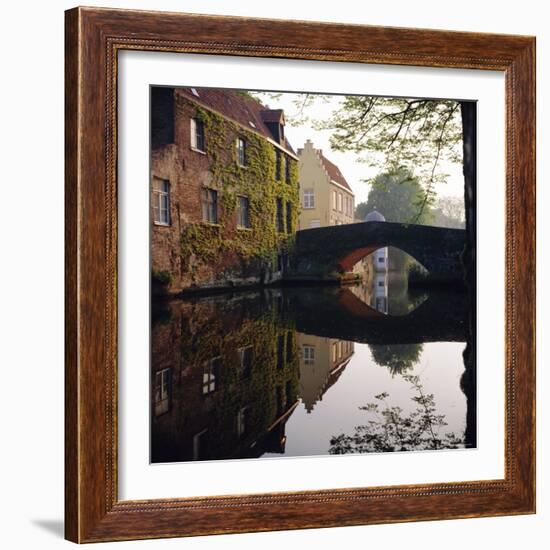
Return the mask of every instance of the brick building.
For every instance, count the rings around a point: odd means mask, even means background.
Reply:
[[[270,283],[281,278],[297,226],[299,196],[297,158],[284,134],[285,122],[283,111],[267,108],[245,92],[211,89],[153,87],[151,94],[151,250],[153,290],[174,293],[189,289],[223,287]]]
[[[298,405],[299,378],[300,374],[298,346],[294,331],[280,325],[276,305],[280,302],[277,288],[265,296],[272,304],[250,299],[244,292],[240,299],[228,302],[224,296],[190,301],[168,301],[161,304],[165,311],[152,325],[151,398],[151,462],[166,462],[260,457],[265,453],[285,453],[285,423]]]

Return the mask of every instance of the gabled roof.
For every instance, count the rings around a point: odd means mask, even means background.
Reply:
[[[280,122],[285,117],[282,109],[269,109],[264,105],[244,92],[211,88],[175,88],[175,92],[184,96],[192,101],[216,112],[250,130],[278,143],[274,136],[265,122]],[[294,156],[294,151],[286,137],[281,147]]]
[[[332,180],[339,184],[353,193],[351,188],[337,166],[330,161],[323,155],[321,151],[318,151],[319,157],[331,180]]]

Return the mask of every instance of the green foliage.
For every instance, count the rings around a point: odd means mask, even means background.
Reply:
[[[398,344],[394,345],[369,345],[373,359],[377,364],[388,368],[393,377],[397,374],[404,374],[409,370],[413,368],[415,364],[419,361],[423,348],[422,344]]]
[[[439,100],[361,96],[346,96],[339,107],[335,110],[329,120],[317,122],[317,128],[332,130],[331,143],[332,148],[339,151],[351,151],[362,155],[361,160],[384,171],[393,171],[397,167],[402,167],[418,176],[423,190],[424,199],[418,206],[419,218],[436,195],[436,184],[446,181],[448,175],[441,170],[442,162],[462,163],[462,129],[460,103],[452,100]]]
[[[292,206],[292,228],[297,227],[299,194],[297,162],[292,161],[290,165],[290,182],[277,181],[275,177],[275,151],[273,146],[255,132],[245,130],[231,121],[202,108],[197,108],[196,117],[203,121],[205,127],[207,154],[211,162],[212,179],[210,186],[218,190],[219,223],[214,225],[202,223],[188,224],[181,232],[181,250],[183,269],[191,269],[192,262],[208,263],[227,252],[236,253],[245,263],[256,259],[272,263],[278,251],[286,251],[293,245],[293,235],[276,231],[276,202],[279,197],[285,206],[288,201]],[[234,227],[237,198],[241,193],[249,198],[249,211],[250,230],[227,230]],[[247,143],[247,167],[240,167],[237,161],[234,140],[237,135],[243,135]]]
[[[388,222],[428,224],[432,220],[429,209],[425,208],[419,217],[419,210],[424,200],[424,191],[421,186],[418,179],[405,169],[401,168],[393,171],[380,174],[370,182],[371,188],[366,202],[358,204],[356,208],[356,216],[361,216],[360,219],[364,219],[364,215],[375,209],[382,213]]]
[[[276,307],[267,307],[260,311],[241,297],[234,301],[226,296],[200,299],[192,304],[184,302],[182,313],[171,318],[175,334],[181,326],[179,364],[202,378],[203,366],[215,357],[220,357],[221,367],[216,376],[216,391],[209,397],[212,401],[208,406],[208,435],[210,458],[228,458],[234,456],[267,433],[268,428],[277,417],[278,405],[277,401],[278,387],[283,393],[287,409],[298,399],[299,385],[299,360],[297,343],[293,326],[284,327],[280,326]],[[239,409],[248,408],[248,431],[240,442],[236,439],[235,424]],[[252,346],[252,359],[249,372],[243,372],[238,349]],[[186,387],[183,394],[186,400],[181,402],[192,417],[194,398]],[[278,343],[280,339],[283,343],[283,365],[278,363]]]
[[[464,446],[464,436],[458,436],[453,433],[440,433],[447,424],[444,415],[438,414],[434,394],[425,394],[422,385],[418,376],[406,375],[402,377],[410,384],[414,394],[410,399],[415,403],[416,407],[413,412],[407,415],[400,406],[391,406],[388,402],[389,394],[385,392],[375,396],[376,401],[359,408],[366,412],[369,418],[366,424],[356,427],[353,435],[340,434],[331,438],[329,453],[336,454],[430,450],[445,449],[456,449]]]

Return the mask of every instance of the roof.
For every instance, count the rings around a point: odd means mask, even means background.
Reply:
[[[330,161],[324,156],[320,150],[318,150],[319,157],[331,180],[332,180],[339,184],[353,193],[351,188],[342,174],[338,167]]]
[[[266,123],[273,122],[279,122],[285,116],[282,109],[270,109],[254,98],[243,92],[213,88],[175,88],[176,92],[201,105],[216,112],[250,130],[263,136],[278,144],[278,141],[272,133]],[[280,146],[294,156],[294,150],[286,138]]]

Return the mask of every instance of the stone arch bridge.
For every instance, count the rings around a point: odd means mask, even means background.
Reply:
[[[312,281],[340,280],[356,263],[369,254],[382,247],[391,246],[401,249],[422,264],[429,272],[430,280],[436,282],[461,282],[463,278],[462,254],[466,243],[466,230],[386,222],[362,222],[358,223],[301,230],[296,233],[295,247],[288,275],[288,279]]]

